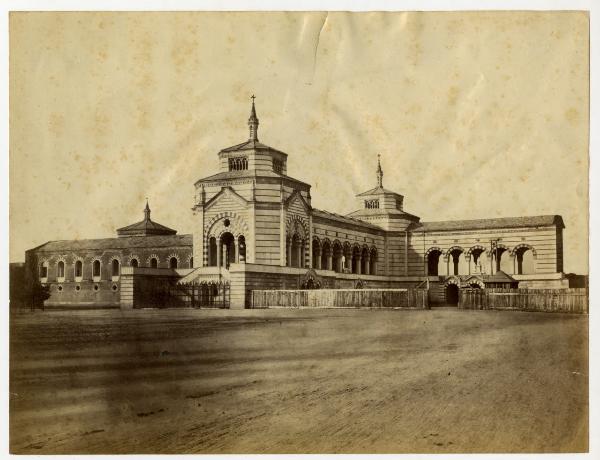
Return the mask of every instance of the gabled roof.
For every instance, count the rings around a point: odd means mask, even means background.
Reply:
[[[508,217],[468,220],[429,222],[421,222],[420,225],[414,227],[413,230],[420,231],[451,231],[456,230],[500,228],[540,227],[555,226],[561,228],[565,228],[561,215],[542,215],[540,216]]]
[[[289,207],[293,200],[297,198],[301,203],[305,210],[309,210],[312,208],[311,207],[306,201],[298,190],[294,190],[290,196],[285,200],[285,205]]]
[[[192,247],[192,243],[193,239],[191,234],[185,234],[183,235],[134,236],[126,237],[94,239],[64,240],[50,241],[36,248],[36,251],[45,252],[68,251],[99,250],[106,249],[124,249],[147,248],[172,247]]]
[[[228,187],[224,187],[205,204],[205,210],[207,210],[222,197],[227,196],[231,196],[241,204],[245,205],[249,202],[240,195],[231,187],[227,186]]]
[[[233,146],[222,149],[220,152],[232,152],[250,150],[262,150],[279,153],[279,154],[287,156],[287,154],[281,151],[271,147],[256,140],[251,139],[244,142]]]
[[[371,195],[377,195],[390,194],[399,196],[403,196],[402,195],[396,192],[386,189],[382,186],[378,186],[374,188],[356,195],[357,197]]]

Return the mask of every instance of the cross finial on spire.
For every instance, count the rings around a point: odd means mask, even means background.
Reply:
[[[379,154],[377,155],[378,159],[377,175],[378,187],[383,187],[382,182],[383,175],[383,171],[381,165],[380,159],[381,155]]]
[[[254,101],[256,97],[253,93],[251,97],[252,101],[251,113],[248,122],[250,133],[249,139],[252,141],[258,141],[258,137],[257,133],[259,124],[259,121],[256,114],[255,105]]]

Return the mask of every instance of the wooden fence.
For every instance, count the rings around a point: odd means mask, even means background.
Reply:
[[[490,289],[460,289],[458,307],[464,309],[488,309],[556,312],[579,313],[588,313],[589,303],[588,291],[584,288],[560,289],[510,289],[492,288]]]
[[[258,308],[281,307],[296,308],[395,308],[428,309],[428,299],[427,290],[423,289],[318,289],[314,290],[252,290],[251,308]]]

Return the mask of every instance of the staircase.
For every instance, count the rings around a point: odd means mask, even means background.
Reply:
[[[230,277],[229,275],[229,271],[223,267],[213,267],[199,267],[194,269],[194,270],[178,280],[178,284],[189,283],[199,283],[203,282],[207,283],[214,282],[228,282]]]
[[[439,281],[430,281],[429,286],[429,300],[430,304],[444,304],[446,300],[445,289],[443,282]]]

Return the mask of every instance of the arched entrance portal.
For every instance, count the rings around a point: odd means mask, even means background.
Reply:
[[[458,296],[459,298],[458,286],[454,284],[450,284],[446,286],[446,303],[450,305],[458,305]]]
[[[235,239],[233,235],[229,232],[225,232],[221,237],[222,250],[222,256],[221,258],[223,266],[228,269],[231,263],[235,263]]]

